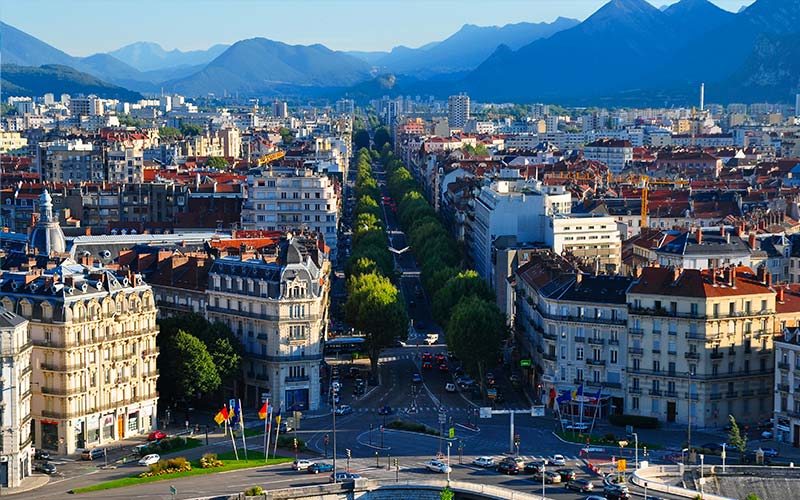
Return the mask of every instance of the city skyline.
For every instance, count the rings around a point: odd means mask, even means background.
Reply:
[[[424,3],[428,16],[420,16],[416,9],[409,8],[413,2],[385,1],[379,6],[360,0],[351,0],[333,3],[314,0],[305,3],[317,10],[318,15],[292,22],[269,25],[269,16],[281,18],[296,17],[297,4],[283,1],[263,2],[236,0],[225,3],[226,9],[208,17],[208,9],[198,9],[196,5],[209,6],[220,5],[215,1],[192,2],[178,1],[166,3],[145,0],[135,3],[137,10],[159,14],[145,17],[146,22],[134,29],[120,30],[118,23],[108,21],[108,3],[97,0],[81,1],[82,9],[59,10],[60,5],[50,0],[35,0],[31,2],[4,4],[2,12],[2,20],[74,56],[87,56],[95,53],[112,51],[129,44],[142,41],[159,43],[165,50],[191,50],[206,49],[215,44],[231,44],[243,39],[263,37],[291,44],[309,45],[319,43],[336,50],[385,51],[397,46],[417,47],[446,38],[466,24],[488,26],[524,22],[551,22],[559,16],[584,20],[604,4],[607,0],[573,0],[565,1],[543,0],[502,0],[495,3],[490,11],[478,10],[480,4],[470,0],[459,2],[444,0]],[[94,37],[75,37],[70,28],[73,22],[93,22]],[[713,0],[718,7],[734,12],[754,0]],[[211,33],[212,24],[238,26],[230,32]],[[387,31],[380,20],[390,12],[396,29]],[[677,0],[647,0],[656,7],[673,3]],[[130,2],[118,2],[117,5],[134,5]],[[377,7],[370,12],[365,5]],[[475,7],[453,9],[467,5]]]

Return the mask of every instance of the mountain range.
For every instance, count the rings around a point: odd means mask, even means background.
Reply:
[[[334,51],[322,45],[291,45],[265,38],[254,38],[196,51],[167,51],[152,42],[138,42],[110,52],[84,57],[73,57],[7,24],[0,23],[2,62],[22,66],[51,65],[47,71],[58,71],[65,66],[91,75],[110,86],[121,86],[145,93],[175,91],[190,95],[234,93],[250,96],[351,94],[365,99],[381,95],[432,94],[443,96],[464,90],[480,101],[543,101],[570,104],[685,104],[696,100],[698,83],[705,82],[708,102],[793,101],[793,95],[800,90],[800,0],[758,0],[738,13],[726,12],[707,0],[684,0],[658,9],[645,0],[611,0],[582,22],[561,17],[550,23],[523,23],[484,27],[466,25],[447,38],[414,48],[400,46],[388,51]]]

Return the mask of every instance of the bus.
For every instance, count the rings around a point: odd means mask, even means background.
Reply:
[[[366,354],[365,337],[339,337],[325,342],[325,349],[326,355],[336,355],[340,353],[345,354],[351,354],[355,353],[362,354]]]

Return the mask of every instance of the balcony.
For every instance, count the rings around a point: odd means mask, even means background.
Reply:
[[[643,329],[641,328],[633,328],[629,329],[629,331],[630,334],[636,336],[643,336]]]
[[[787,394],[790,390],[790,388],[788,384],[778,384],[777,387],[779,392],[787,392]]]
[[[606,360],[594,359],[587,359],[586,363],[590,365],[600,366],[604,366],[606,364]]]
[[[557,321],[591,323],[598,324],[623,326],[627,324],[627,319],[600,317],[591,317],[583,315],[575,315],[575,316],[567,314],[563,315],[559,314],[554,314],[544,311],[537,303],[534,307],[537,312],[544,318]]]
[[[712,351],[710,354],[710,358],[713,359],[723,359],[724,357],[724,352],[718,351]]]
[[[599,345],[603,345],[605,344],[605,340],[601,338],[589,338],[588,341],[589,344]]]
[[[726,398],[733,399],[738,397],[738,391],[729,391],[725,393]]]
[[[661,353],[661,349],[659,348],[653,348],[652,351],[653,354],[659,354]]]
[[[756,392],[752,389],[742,390],[741,393],[742,397],[750,397],[754,395],[755,393]]]
[[[782,370],[789,370],[790,368],[790,364],[787,362],[779,362],[778,364],[778,368]]]
[[[629,346],[628,351],[630,354],[641,355],[643,354],[643,348],[637,347],[630,347]]]
[[[42,386],[40,392],[43,394],[59,396],[68,396],[83,393],[88,390],[84,387],[60,388]]]
[[[641,388],[639,387],[632,387],[634,388],[630,388],[629,391],[632,394],[641,394],[642,392]]]
[[[685,354],[685,358],[688,359],[699,360],[700,358],[700,354],[697,352],[686,352]]]
[[[669,390],[665,392],[665,396],[669,398],[676,398],[678,397],[678,393],[675,391],[669,391]]]
[[[722,398],[722,394],[720,393],[711,393],[709,397],[712,400],[719,400]]]
[[[309,378],[308,376],[304,376],[288,377],[289,376],[285,377],[285,382],[287,383],[306,382],[310,379]]]
[[[580,343],[584,343],[586,339],[585,337],[580,337],[576,336],[574,339],[575,342]]]
[[[555,341],[557,340],[557,336],[558,335],[549,333],[543,332],[542,331],[541,335],[543,338],[543,339],[551,341]]]
[[[661,333],[662,333],[660,329],[653,329],[651,333],[654,335],[661,335]]]
[[[613,339],[613,338],[608,340],[608,344],[611,346],[618,346],[620,343],[619,339]]]
[[[668,335],[673,336],[677,336],[677,331],[670,331],[669,330]]]
[[[686,332],[685,337],[686,339],[696,341],[704,341],[706,340],[706,336],[702,333],[694,332]]]
[[[543,359],[550,361],[556,361],[556,355],[554,354],[547,353],[543,353],[542,356]]]
[[[662,396],[662,390],[652,389],[649,391],[649,395],[654,396]]]

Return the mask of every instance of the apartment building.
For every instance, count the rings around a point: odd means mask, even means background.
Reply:
[[[463,94],[448,97],[448,122],[450,128],[463,128],[466,123],[470,118],[470,99],[468,95]]]
[[[800,447],[800,327],[785,327],[782,336],[775,339],[775,368],[774,423],[774,436],[777,441],[790,443],[795,447]]]
[[[558,254],[568,253],[579,259],[586,265],[591,266],[603,273],[614,273],[620,268],[622,243],[615,218],[607,215],[589,214],[555,214],[550,217],[545,232],[544,242]]]
[[[31,475],[32,464],[31,433],[31,355],[32,347],[27,320],[5,309],[0,306],[0,358],[2,362],[0,369],[0,462],[0,487],[13,494],[14,488],[19,487],[22,480]]]
[[[288,231],[307,229],[323,236],[330,250],[331,259],[335,259],[337,254],[338,209],[340,201],[340,194],[337,185],[326,175],[317,173],[310,169],[297,169],[286,167],[273,167],[261,169],[247,178],[247,200],[241,212],[241,228],[247,230]]]
[[[771,277],[763,269],[757,274],[743,265],[704,270],[656,267],[647,267],[628,290],[628,340],[626,413],[655,417],[660,420],[702,427],[724,426],[730,414],[747,421],[769,418],[772,414],[774,317],[776,312],[776,293],[771,286]]]
[[[487,186],[483,186],[474,201],[474,208],[468,223],[467,233],[465,237],[475,270],[494,287],[495,279],[492,272],[493,266],[493,244],[496,239],[503,236],[515,236],[518,242],[544,242],[550,215],[571,212],[571,194],[562,186],[544,186],[539,181],[529,182],[519,178],[519,171],[511,169],[502,169],[500,175],[500,179]]]
[[[141,183],[144,179],[144,170],[143,149],[138,145],[126,144],[122,142],[111,142],[106,152],[107,168],[107,180],[113,183]]]
[[[99,115],[104,115],[104,107],[101,99],[94,95],[91,95],[86,97],[74,97],[70,98],[68,108],[71,116],[76,117],[80,116]]]
[[[36,163],[38,172],[43,180],[56,183],[69,182],[77,183],[86,182],[99,182],[105,180],[105,167],[103,151],[90,142],[84,142],[80,139],[73,140],[58,140],[48,143],[39,143],[37,147]]]
[[[591,275],[569,270],[563,266],[549,266],[535,258],[517,270],[517,324],[531,329],[532,352],[541,352],[542,392],[547,393],[553,388],[558,393],[582,385],[593,393],[602,388],[601,415],[624,412],[626,395],[625,376],[627,337],[627,316],[626,291],[631,283],[631,278],[608,275]]]
[[[633,148],[630,140],[602,138],[585,145],[584,156],[587,159],[601,162],[607,165],[613,174],[619,174],[633,159]]]
[[[292,410],[317,410],[325,404],[320,398],[320,368],[323,358],[323,342],[326,337],[330,265],[324,244],[316,235],[289,235],[272,243],[263,243],[259,252],[244,252],[237,256],[224,256],[214,261],[209,272],[208,281],[206,316],[209,321],[219,321],[227,324],[238,337],[244,348],[242,368],[244,377],[243,400],[248,405],[259,405],[265,395],[277,406]]]
[[[26,137],[22,137],[19,132],[12,132],[0,131],[0,154],[13,154],[22,152],[28,147],[28,140]]]

